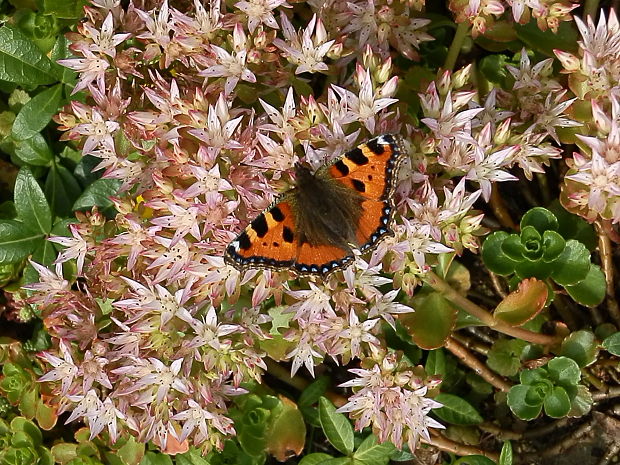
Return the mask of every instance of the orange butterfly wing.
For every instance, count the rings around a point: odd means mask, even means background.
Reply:
[[[372,247],[383,237],[391,233],[390,228],[395,207],[393,199],[393,194],[395,187],[397,170],[403,151],[401,142],[399,138],[390,134],[380,136],[367,142],[348,152],[344,156],[328,167],[328,172],[334,179],[359,193],[365,199],[362,203],[363,212],[360,219],[357,230],[357,237],[360,250],[365,251]]]
[[[272,268],[282,268],[293,267],[297,254],[297,241],[295,237],[295,224],[291,204],[287,201],[282,201],[275,204],[256,217],[236,239],[230,243],[226,250],[225,258],[230,262],[242,266],[250,266]]]
[[[350,263],[354,259],[349,250],[329,245],[313,245],[307,242],[300,243],[298,233],[295,229],[295,219],[289,196],[285,195],[283,199],[271,206],[252,221],[242,233],[227,247],[225,257],[227,262],[240,266],[277,269],[292,268],[302,274],[315,274],[326,275]],[[389,234],[394,208],[393,195],[396,171],[402,150],[398,139],[391,135],[383,135],[369,141],[348,152],[332,164],[321,168],[316,175],[330,178],[356,191],[363,197],[362,208],[363,212],[357,226],[357,237],[360,250],[365,251],[372,247],[383,237]]]

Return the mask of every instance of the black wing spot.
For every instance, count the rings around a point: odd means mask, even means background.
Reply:
[[[372,175],[368,175],[367,177],[368,181],[372,181],[373,180],[373,176]]]
[[[365,186],[364,182],[357,179],[353,179],[352,182],[354,189],[358,191],[359,192],[365,192]]]
[[[294,239],[294,235],[292,230],[289,227],[285,226],[284,225],[283,232],[283,237],[284,241],[288,243],[292,243]]]
[[[271,214],[274,220],[278,222],[282,222],[285,218],[284,214],[282,212],[278,206],[274,206],[270,211]]]
[[[277,242],[273,242],[273,247],[278,247],[281,245]]]
[[[374,154],[378,155],[382,155],[385,151],[385,149],[384,145],[379,143],[377,139],[374,139],[367,142],[368,149],[369,148]]]
[[[239,245],[240,249],[245,250],[247,250],[251,248],[251,242],[246,232],[243,232],[243,233],[239,235],[238,240],[237,238]]]
[[[259,238],[264,237],[267,233],[269,228],[264,214],[260,214],[251,224],[252,228],[256,233]]]
[[[360,148],[355,148],[346,154],[346,158],[350,160],[354,163],[359,166],[367,164],[369,161],[367,157],[365,156]]]
[[[338,160],[335,164],[334,162],[334,167],[340,172],[342,176],[345,176],[349,174],[349,169],[347,165],[341,160]]]

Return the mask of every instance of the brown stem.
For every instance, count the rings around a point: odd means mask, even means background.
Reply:
[[[497,389],[504,392],[509,391],[512,385],[494,373],[462,345],[453,338],[449,338],[445,344],[446,349],[450,351],[454,355],[477,374]]]
[[[609,399],[617,397],[620,397],[620,387],[617,386],[609,388],[606,392],[597,392],[592,394],[592,397],[594,401],[598,402]]]
[[[608,391],[608,386],[598,378],[594,375],[586,368],[582,368],[581,371],[583,377],[599,391],[605,392]]]
[[[490,271],[489,272],[489,273],[491,280],[493,286],[496,292],[500,297],[504,298],[508,295],[500,282],[498,275]]]
[[[606,227],[601,220],[595,223],[598,236],[598,249],[603,271],[606,279],[607,307],[610,316],[616,324],[616,326],[620,326],[620,310],[615,295],[614,268],[612,260],[612,254],[610,237],[607,232],[610,229],[614,229],[608,224]]]
[[[499,454],[487,451],[474,447],[454,442],[431,430],[431,439],[430,443],[422,439],[422,442],[435,447],[445,452],[453,453],[460,456],[475,455],[483,455],[496,462],[499,460]]]
[[[560,341],[557,336],[550,336],[511,326],[499,320],[496,320],[492,314],[460,294],[455,290],[445,281],[430,270],[425,276],[424,281],[434,289],[439,292],[448,300],[466,312],[482,321],[485,324],[496,331],[530,342],[547,346],[558,344]]]
[[[518,226],[512,219],[506,208],[496,183],[493,186],[489,204],[495,216],[500,223],[504,228],[508,228],[513,230],[517,230],[520,228]]]

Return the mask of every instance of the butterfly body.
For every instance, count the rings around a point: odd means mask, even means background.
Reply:
[[[390,234],[395,206],[393,196],[396,179],[396,171],[403,152],[400,140],[397,136],[383,135],[362,144],[348,152],[333,163],[322,166],[313,174],[307,166],[299,164],[295,167],[296,182],[294,188],[286,192],[261,214],[257,216],[235,240],[227,247],[225,255],[226,261],[240,268],[248,267],[277,269],[292,269],[301,274],[327,275],[353,261],[353,248],[364,252],[375,246],[384,237]]]

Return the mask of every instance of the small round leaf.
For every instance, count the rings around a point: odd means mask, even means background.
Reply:
[[[558,221],[555,215],[545,208],[541,207],[536,207],[531,209],[523,215],[520,225],[522,230],[527,226],[532,226],[541,234],[549,230],[557,231],[559,227]]]
[[[514,261],[505,255],[502,251],[502,244],[509,234],[503,231],[498,231],[487,237],[482,246],[482,258],[486,266],[493,272],[500,275],[507,275],[514,272]]]
[[[605,278],[604,274],[598,265],[591,264],[588,272],[584,279],[572,285],[566,285],[564,286],[569,295],[580,304],[588,306],[595,306],[600,304],[603,300],[605,296],[606,288]]]
[[[571,404],[569,397],[564,388],[560,386],[556,386],[548,396],[547,395],[544,401],[544,405],[545,413],[551,417],[556,418],[560,418],[565,416],[570,412]]]
[[[603,340],[602,345],[607,351],[616,356],[620,356],[620,332],[616,332]]]
[[[598,348],[595,335],[590,331],[584,330],[580,330],[572,333],[564,339],[561,346],[560,355],[568,357],[575,361],[581,368],[589,365],[595,361],[598,353]]]

